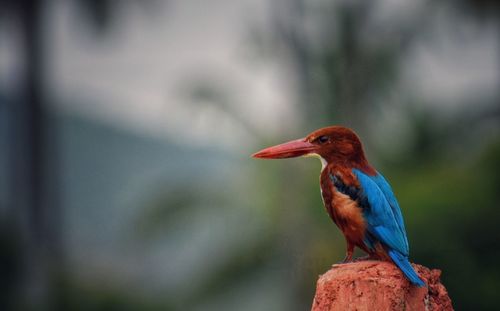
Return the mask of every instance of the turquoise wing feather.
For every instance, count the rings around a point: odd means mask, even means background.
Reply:
[[[360,193],[361,201],[364,201],[368,208],[365,208],[363,213],[368,225],[368,231],[384,244],[406,256],[409,256],[409,248],[402,214],[396,199],[389,185],[382,175],[378,174],[374,176],[370,176],[356,169],[352,169],[357,178],[361,186]]]
[[[358,196],[358,201],[363,208],[363,215],[367,223],[367,230],[369,233],[366,238],[367,245],[373,245],[373,239],[370,235],[374,237],[387,247],[387,253],[395,263],[412,283],[420,287],[426,286],[415,271],[408,260],[409,252],[409,248],[402,214],[397,201],[390,186],[382,175],[378,174],[374,176],[370,176],[356,169],[352,169],[360,184]]]

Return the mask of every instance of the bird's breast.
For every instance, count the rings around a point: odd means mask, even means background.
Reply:
[[[363,240],[365,233],[366,228],[366,224],[363,216],[362,211],[357,202],[353,200],[348,196],[336,190],[333,195],[332,206],[337,219],[337,223],[342,231],[348,239],[353,240]]]
[[[321,178],[321,184],[323,200],[326,210],[332,219],[344,234],[348,240],[361,243],[364,239],[366,228],[366,223],[362,211],[357,202],[347,195],[339,191],[332,182],[328,172],[323,172]]]

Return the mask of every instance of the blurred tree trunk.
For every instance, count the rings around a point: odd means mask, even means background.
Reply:
[[[7,304],[17,309],[45,309],[50,310],[59,307],[57,280],[65,274],[61,232],[62,212],[58,199],[58,169],[56,127],[50,116],[44,96],[44,84],[45,62],[44,47],[45,25],[43,15],[49,3],[43,0],[0,0],[1,8],[13,16],[12,20],[19,26],[21,41],[20,51],[23,64],[20,84],[19,97],[11,101],[12,125],[9,138],[10,150],[10,187],[9,202],[11,214],[6,218],[14,220],[10,223],[13,233],[7,238],[17,243],[13,257],[15,262],[21,261],[21,276],[13,275],[11,283],[5,281],[8,289],[14,293]],[[96,26],[96,30],[101,34],[107,28],[115,6],[126,3],[109,0],[73,0],[82,10],[87,12],[90,19],[90,24]],[[152,1],[141,1],[146,4]]]
[[[15,291],[16,307],[31,309],[52,309],[49,302],[50,292],[53,286],[55,267],[60,268],[60,246],[58,232],[60,217],[55,198],[54,188],[56,168],[53,161],[55,154],[50,148],[48,132],[47,112],[44,104],[43,89],[43,26],[42,15],[43,1],[25,0],[14,4],[13,11],[18,21],[20,28],[23,69],[20,86],[20,97],[12,106],[13,118],[10,142],[11,146],[11,183],[10,202],[20,245],[21,275]]]

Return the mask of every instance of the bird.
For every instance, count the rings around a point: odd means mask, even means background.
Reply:
[[[420,278],[410,263],[409,258],[409,246],[403,216],[398,202],[389,183],[367,160],[361,141],[356,133],[347,127],[336,125],[319,129],[302,138],[266,148],[252,155],[253,158],[268,159],[278,159],[300,157],[316,157],[320,159],[322,166],[320,177],[320,188],[323,201],[327,213],[346,238],[346,255],[343,263],[353,262],[353,253],[356,246],[368,254],[366,258],[393,262],[411,283],[418,287],[426,286],[425,282]]]

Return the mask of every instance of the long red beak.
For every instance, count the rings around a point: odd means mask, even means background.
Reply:
[[[266,148],[252,155],[252,157],[256,158],[271,159],[290,158],[297,157],[309,154],[317,149],[316,145],[312,144],[304,139],[299,139],[292,141],[288,142],[278,145]]]

